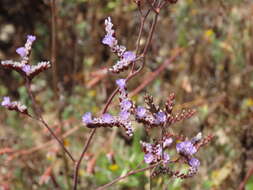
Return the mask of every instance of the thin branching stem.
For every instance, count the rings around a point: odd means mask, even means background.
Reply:
[[[143,51],[142,55],[145,57],[146,54],[151,43],[155,28],[157,23],[158,17],[159,14],[155,14],[155,16],[151,26],[151,30],[148,37],[146,44]]]
[[[109,183],[106,184],[102,186],[97,188],[96,190],[103,190],[111,186],[121,180],[126,178],[127,177],[135,174],[140,172],[144,172],[145,171],[153,168],[160,164],[160,162],[157,163],[144,168],[134,170],[130,171],[126,174],[122,176],[120,176],[115,179]]]
[[[45,128],[47,128],[47,129],[54,138],[57,141],[64,151],[69,157],[74,163],[75,161],[75,160],[72,155],[66,148],[64,145],[65,144],[61,141],[50,127],[43,118],[43,116],[41,114],[39,106],[36,102],[32,91],[31,90],[31,85],[30,81],[27,76],[26,79],[26,87],[29,95],[32,101],[32,105],[35,113],[36,115],[36,120],[37,120],[41,123],[42,123]]]

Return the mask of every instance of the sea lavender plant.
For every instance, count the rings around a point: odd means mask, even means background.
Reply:
[[[32,101],[35,116],[32,116],[28,111],[27,107],[18,102],[12,102],[9,97],[4,97],[1,105],[6,108],[12,110],[25,114],[35,119],[48,129],[51,134],[61,146],[64,151],[74,163],[74,173],[73,190],[77,189],[79,169],[83,158],[93,138],[97,128],[104,127],[118,127],[124,129],[127,136],[132,137],[134,134],[133,120],[143,125],[144,129],[149,136],[149,130],[153,129],[161,131],[161,135],[155,139],[150,139],[150,142],[146,142],[140,141],[140,146],[144,153],[143,161],[148,165],[148,167],[131,171],[125,175],[117,178],[111,182],[97,189],[104,189],[112,185],[122,179],[136,173],[147,170],[152,169],[151,177],[155,177],[159,175],[168,175],[172,177],[183,178],[191,177],[196,174],[200,165],[200,161],[195,156],[201,147],[210,142],[213,136],[209,136],[202,138],[201,132],[192,138],[181,135],[174,134],[171,129],[171,125],[175,123],[194,116],[195,111],[190,109],[182,111],[174,114],[173,109],[175,98],[175,94],[170,94],[163,108],[154,104],[153,97],[149,95],[143,97],[147,106],[139,105],[130,99],[127,89],[127,82],[140,73],[146,62],[146,56],[152,40],[157,23],[158,16],[162,8],[177,2],[176,0],[146,0],[148,1],[135,0],[139,13],[141,22],[135,51],[129,51],[124,45],[119,45],[111,18],[105,19],[105,29],[106,33],[102,41],[103,44],[109,47],[112,52],[116,54],[119,60],[111,67],[107,69],[113,73],[118,73],[129,70],[129,72],[126,78],[116,80],[116,89],[108,99],[100,116],[94,117],[91,112],[85,113],[82,117],[82,121],[85,126],[92,129],[90,135],[78,160],[75,160],[72,155],[65,147],[62,141],[49,126],[43,118],[38,105],[30,88],[32,79],[41,72],[50,68],[50,62],[41,62],[34,66],[30,64],[30,56],[33,42],[36,40],[36,36],[28,35],[27,40],[24,46],[17,48],[17,52],[22,60],[16,61],[9,60],[1,62],[2,66],[17,71],[22,75],[26,81],[26,86]],[[144,26],[146,23],[146,18],[153,13],[154,17],[146,41],[140,52],[141,47],[140,40],[143,35]],[[108,113],[108,109],[113,99],[118,93],[119,100],[119,111],[117,115],[112,115]],[[189,166],[188,172],[182,173],[179,171],[173,171],[171,165],[176,163],[180,164],[184,163]],[[178,154],[174,160],[169,150],[174,148]],[[148,7],[145,13],[144,7]]]

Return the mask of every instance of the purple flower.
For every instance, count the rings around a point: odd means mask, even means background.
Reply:
[[[30,35],[27,36],[27,41],[31,43],[32,43],[36,40],[36,36]]]
[[[118,88],[124,89],[126,86],[126,80],[124,79],[119,79],[115,81],[117,82],[115,83],[120,87]]]
[[[31,66],[29,65],[24,65],[22,68],[22,69],[27,75],[30,71],[31,73]]]
[[[123,120],[128,120],[130,116],[130,113],[126,111],[121,111],[119,115],[119,117]]]
[[[85,124],[89,124],[93,122],[92,119],[92,114],[89,112],[85,113],[82,117],[82,122]]]
[[[131,101],[130,101],[126,99],[124,99],[123,101],[122,99],[121,106],[123,109],[124,110],[129,110],[132,106],[132,105]]]
[[[155,149],[156,147],[155,152],[157,156],[161,156],[162,155],[162,151],[163,151],[160,144],[156,145]]]
[[[194,146],[190,141],[183,141],[185,142],[178,143],[176,146],[177,152],[186,156],[195,154],[197,151],[197,150]]]
[[[171,138],[166,138],[163,143],[163,146],[164,148],[170,146],[173,141],[173,139]]]
[[[138,106],[136,110],[136,113],[138,118],[142,118],[145,117],[146,111],[146,109],[144,107]]]
[[[3,97],[3,100],[1,104],[3,106],[7,106],[11,104],[10,97]]]
[[[167,153],[163,153],[163,163],[166,164],[169,162],[170,158],[169,154]]]
[[[102,120],[106,123],[112,123],[113,122],[113,118],[111,114],[106,113],[102,115]]]
[[[156,118],[156,120],[158,123],[162,123],[166,122],[166,114],[164,112],[160,111],[159,112],[155,114]]]
[[[134,52],[130,51],[126,51],[125,53],[124,51],[123,58],[123,59],[127,61],[127,62],[131,62],[135,60],[136,56]]]
[[[24,47],[20,47],[16,49],[16,53],[18,53],[21,57],[25,57],[27,54],[26,49]]]
[[[144,161],[148,164],[152,163],[153,162],[155,158],[154,158],[153,154],[149,153],[148,153],[144,155]]]
[[[113,47],[117,42],[116,38],[115,38],[111,35],[108,34],[103,38],[102,43],[109,46],[109,47]]]
[[[195,158],[191,158],[189,161],[189,164],[191,167],[198,168],[200,164],[200,161],[199,160]]]
[[[153,146],[151,144],[147,143],[146,143],[145,147],[147,152],[152,152],[153,148]]]

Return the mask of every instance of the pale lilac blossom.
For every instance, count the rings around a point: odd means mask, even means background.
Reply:
[[[191,158],[189,161],[189,165],[192,167],[197,168],[200,166],[200,161],[199,160],[195,158]]]
[[[120,119],[124,120],[128,120],[130,116],[130,113],[127,111],[121,111],[119,115]]]
[[[136,113],[137,117],[141,119],[141,118],[145,117],[146,113],[146,109],[144,107],[140,106],[138,106],[136,110]]]
[[[197,151],[197,150],[191,142],[192,141],[183,141],[185,142],[178,143],[176,146],[176,148],[177,152],[183,155],[187,156],[195,154]]]
[[[166,121],[166,114],[164,112],[160,111],[159,112],[155,114],[157,123],[162,124],[160,123],[165,123]]]
[[[117,81],[116,79],[116,84],[117,84],[119,88],[124,89],[126,86],[126,80],[124,79],[118,79]]]
[[[172,138],[166,138],[163,143],[163,148],[164,148],[168,147],[172,144],[173,140]]]
[[[113,118],[111,114],[107,113],[106,113],[102,115],[102,120],[106,123],[112,123],[113,122]]]
[[[144,160],[147,164],[151,164],[155,159],[153,154],[149,153],[148,153],[144,155]]]
[[[6,106],[7,106],[11,104],[10,97],[3,97],[3,101],[2,101],[1,105],[5,107]]]
[[[22,68],[23,71],[27,74],[28,74],[32,71],[32,67],[29,65],[24,65]]]
[[[126,111],[130,109],[132,106],[131,100],[130,102],[128,99],[123,99],[125,100],[122,100],[120,104],[121,104],[121,106],[122,110],[126,110]]]
[[[18,53],[21,57],[25,57],[27,54],[27,52],[25,48],[24,47],[20,47],[16,49],[16,53]]]
[[[92,117],[92,116],[91,112],[89,112],[85,113],[82,117],[82,120],[84,124],[88,124],[87,125],[92,123],[93,122]]]

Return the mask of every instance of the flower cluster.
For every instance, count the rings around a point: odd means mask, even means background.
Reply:
[[[167,149],[165,148],[167,148],[172,144],[173,140],[172,138],[164,138],[163,141],[152,144],[143,142],[142,141],[140,142],[143,150],[145,154],[144,157],[144,161],[148,164],[154,164],[161,161],[165,164],[169,163],[170,157],[168,153],[164,151]]]
[[[108,113],[104,113],[101,117],[92,118],[92,114],[89,112],[85,113],[82,117],[82,120],[85,125],[90,128],[103,127],[114,127],[112,126],[120,127],[124,128],[128,136],[132,136],[133,135],[133,131],[132,126],[130,119],[131,109],[133,105],[133,103],[128,99],[128,95],[126,89],[126,83],[125,79],[120,79],[116,81],[116,83],[119,87],[120,95],[120,110],[121,110],[118,116],[112,116],[112,115]]]
[[[20,73],[24,76],[31,80],[37,75],[41,72],[50,68],[51,66],[49,62],[47,61],[40,62],[36,65],[30,65],[29,62],[29,57],[30,55],[33,42],[36,40],[36,37],[31,35],[27,35],[27,40],[24,46],[25,47],[20,47],[16,49],[16,52],[20,55],[21,59],[21,61],[14,61],[10,60],[2,61],[1,63],[3,67],[8,68],[15,70]]]
[[[165,105],[165,110],[154,104],[153,97],[148,95],[145,96],[145,102],[147,105],[146,107],[138,106],[128,98],[128,94],[126,86],[126,79],[117,79],[116,83],[119,89],[120,112],[117,116],[113,116],[108,113],[103,114],[101,117],[93,118],[90,112],[84,114],[82,118],[83,123],[89,128],[104,127],[123,127],[126,131],[127,136],[133,136],[132,124],[130,118],[131,114],[135,116],[135,120],[140,123],[144,124],[145,129],[149,129],[153,127],[161,127],[166,131],[169,126],[174,123],[181,120],[190,118],[195,113],[193,110],[183,111],[179,113],[174,114],[172,113],[174,104],[175,95],[173,94],[169,95],[168,99]],[[144,153],[144,161],[148,164],[155,164],[159,162],[162,162],[165,168],[163,168],[155,173],[161,173],[167,171],[167,173],[180,178],[184,178],[193,176],[197,171],[200,164],[199,160],[193,157],[193,154],[195,154],[200,146],[199,143],[202,137],[200,133],[189,141],[186,137],[178,136],[171,133],[166,132],[161,138],[157,140],[152,144],[141,141],[141,145]],[[166,151],[172,144],[175,141],[174,138],[178,141],[182,141],[176,145],[176,149],[180,156],[182,156],[190,167],[190,168],[187,174],[182,174],[165,169],[167,164],[170,163],[170,156]],[[201,146],[204,144],[203,142]]]
[[[112,66],[113,67],[108,70],[114,73],[118,73],[127,69],[128,69],[129,65],[135,61],[136,59],[136,55],[134,52],[130,51],[126,51],[126,47],[121,45],[118,45],[118,41],[115,37],[115,32],[113,29],[113,25],[109,16],[106,20],[105,18],[105,26],[106,34],[103,39],[102,42],[104,44],[109,46],[112,51],[113,52],[117,54],[120,59],[116,64]]]
[[[36,40],[36,37],[32,35],[28,35],[27,38],[27,40],[24,47],[20,47],[16,49],[16,52],[20,55],[21,59],[21,64],[28,64],[29,60],[29,56],[31,52],[33,42]]]
[[[213,138],[210,136],[203,139],[201,133],[190,140],[182,135],[178,135],[174,134],[168,130],[171,125],[182,120],[190,118],[194,115],[195,111],[190,109],[186,110],[184,108],[181,112],[175,113],[173,111],[173,107],[175,103],[175,93],[170,94],[163,108],[155,104],[152,96],[146,95],[144,98],[146,106],[137,105],[129,99],[126,84],[127,80],[123,79],[118,79],[116,82],[118,89],[120,104],[120,111],[117,116],[113,116],[108,113],[105,113],[100,117],[93,118],[90,112],[84,114],[82,118],[83,123],[89,128],[104,127],[111,127],[115,126],[124,128],[128,136],[133,136],[132,121],[130,120],[131,114],[137,123],[142,123],[148,135],[151,128],[156,128],[162,131],[161,136],[155,139],[152,139],[153,143],[149,143],[141,141],[140,143],[144,154],[144,162],[150,165],[157,164],[152,175],[153,176],[161,174],[168,174],[168,175],[180,178],[185,178],[193,176],[198,170],[200,163],[201,162],[192,155],[196,154],[200,147],[208,143]],[[138,57],[134,52],[126,51],[126,47],[118,45],[118,41],[115,36],[115,32],[110,17],[105,20],[106,34],[102,41],[102,43],[110,47],[111,51],[117,54],[119,58],[116,64],[112,66],[109,70],[115,73],[118,73],[128,68],[130,64],[137,61]],[[185,162],[189,167],[188,173],[181,173],[178,171],[172,171],[169,166],[169,163],[176,163]],[[175,160],[171,159],[167,149],[175,148],[179,157]],[[167,1],[172,3],[175,1]]]
[[[170,125],[181,120],[191,118],[195,112],[194,110],[184,110],[181,112],[174,115],[172,114],[172,110],[174,102],[174,94],[171,94],[169,97],[167,102],[165,106],[165,110],[163,110],[154,104],[153,99],[153,97],[149,95],[145,96],[145,101],[147,105],[146,109],[145,107],[139,106],[135,109],[135,116],[137,121],[144,124],[146,127],[150,128],[165,125],[163,124]]]
[[[2,106],[10,110],[14,110],[19,112],[23,114],[29,115],[28,112],[27,107],[19,102],[15,101],[11,101],[10,97],[3,97],[3,101],[1,103]]]

